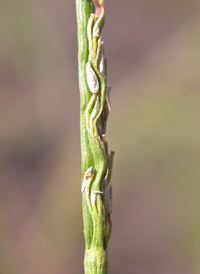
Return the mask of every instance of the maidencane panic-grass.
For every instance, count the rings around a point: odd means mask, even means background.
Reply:
[[[110,108],[109,96],[110,90],[107,86],[106,82],[107,78],[107,65],[102,40],[101,40],[105,14],[104,0],[76,0],[78,35],[79,82],[80,96],[80,120],[81,142],[82,170],[82,201],[85,244],[85,253],[84,262],[85,274],[107,274],[108,268],[107,246],[112,230],[111,214],[112,208],[112,194],[111,180],[114,152],[108,153],[108,145],[106,139],[106,123]]]

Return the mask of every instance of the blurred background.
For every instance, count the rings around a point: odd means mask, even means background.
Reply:
[[[111,99],[111,112],[108,120],[107,137],[109,149],[116,151],[113,178],[113,232],[109,246],[109,274],[200,274],[200,268],[200,81],[200,0],[132,0],[118,1],[106,0],[106,21],[103,37],[108,63],[108,85],[112,86]],[[81,171],[79,125],[79,103],[75,1],[67,0],[34,0],[0,0],[0,274],[52,274],[83,273],[84,240],[81,207]]]

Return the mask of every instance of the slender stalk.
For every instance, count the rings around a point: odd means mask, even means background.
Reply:
[[[106,84],[106,60],[101,39],[105,13],[104,0],[76,0],[78,35],[79,80],[80,98],[80,120],[81,142],[82,168],[82,201],[85,244],[85,256],[84,260],[85,274],[107,274],[108,265],[107,246],[112,230],[112,224],[110,216],[112,209],[112,189],[110,180],[112,171],[114,152],[108,153],[108,145],[106,139],[106,123],[110,108],[109,95],[110,89]]]

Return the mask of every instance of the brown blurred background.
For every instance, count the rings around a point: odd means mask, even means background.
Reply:
[[[128,0],[122,1],[106,0],[106,21],[103,38],[108,62],[108,83],[112,88],[111,101],[112,107],[108,123],[107,137],[110,149],[116,151],[113,179],[114,199],[113,218],[113,233],[109,246],[109,274],[200,274],[200,92],[200,0]],[[77,43],[75,9],[75,1],[67,0],[34,0],[0,0],[0,274],[52,274],[83,273],[83,263],[84,245],[81,209],[79,117],[79,102],[77,58]]]

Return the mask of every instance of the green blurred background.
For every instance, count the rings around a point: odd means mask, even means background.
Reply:
[[[106,0],[106,21],[103,38],[108,62],[108,85],[112,86],[111,101],[111,111],[108,122],[107,137],[110,149],[116,151],[113,179],[114,202],[113,213],[113,232],[109,246],[109,274],[200,274],[200,74],[200,0],[128,0],[120,1]],[[34,0],[0,0],[0,274],[52,274],[83,273],[83,263],[84,245],[81,205],[79,114],[79,103],[75,1],[69,0]]]

